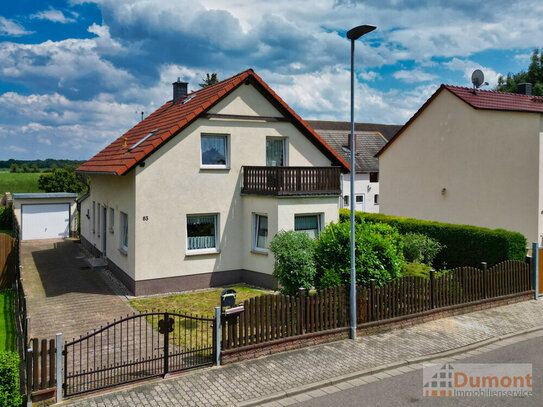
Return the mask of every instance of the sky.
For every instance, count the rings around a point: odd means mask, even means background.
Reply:
[[[350,42],[344,37],[347,30],[361,24],[374,24],[378,28],[356,42],[355,118],[357,122],[404,124],[442,83],[471,87],[470,75],[474,69],[482,69],[491,89],[499,76],[528,67],[530,52],[542,45],[543,2],[537,0],[476,2],[472,0],[272,0],[20,0],[0,2],[0,160],[48,158],[88,159],[137,123],[143,113],[147,116],[172,97],[172,84],[178,77],[189,82],[189,90],[197,90],[206,72],[216,72],[221,80],[252,67],[303,119],[349,120]]]

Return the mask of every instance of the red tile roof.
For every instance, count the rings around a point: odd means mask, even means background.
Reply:
[[[528,95],[508,93],[485,90],[478,90],[474,93],[473,89],[469,88],[447,85],[441,85],[468,104],[476,109],[508,111],[524,112],[539,113],[543,113],[543,97]]]
[[[439,88],[422,106],[396,134],[375,156],[378,157],[407,129],[426,108],[443,90],[447,90],[475,109],[534,113],[543,114],[543,97],[537,96],[482,90],[478,90],[474,92],[472,88],[462,87],[442,84]]]
[[[104,173],[118,175],[123,175],[151,154],[162,145],[185,128],[200,115],[205,112],[245,81],[248,80],[272,103],[304,134],[335,164],[342,166],[345,170],[349,170],[349,164],[342,158],[306,123],[251,69],[249,69],[219,83],[189,94],[187,98],[174,105],[171,100],[166,103],[131,129],[78,168],[77,172],[96,173]],[[155,130],[159,130],[132,150],[128,149]]]

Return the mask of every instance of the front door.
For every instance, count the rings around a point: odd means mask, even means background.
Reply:
[[[102,223],[101,227],[102,243],[102,253],[105,258],[106,256],[106,246],[107,248],[106,242],[107,232],[106,234],[107,224],[107,207],[103,205],[102,210]]]
[[[355,195],[355,211],[365,211],[365,198],[364,194],[358,194],[360,195]]]

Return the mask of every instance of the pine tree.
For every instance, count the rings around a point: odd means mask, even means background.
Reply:
[[[198,84],[201,88],[205,88],[209,86],[213,85],[219,82],[218,78],[217,77],[217,73],[211,73],[213,74],[206,73],[206,78],[204,78],[202,79],[203,83]]]

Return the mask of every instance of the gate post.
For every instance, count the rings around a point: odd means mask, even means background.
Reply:
[[[62,376],[62,333],[57,333],[56,336],[56,402],[58,403],[62,402],[63,397]],[[52,372],[49,373],[52,374]]]
[[[214,325],[215,337],[215,362],[216,366],[220,366],[221,343],[221,307],[215,307],[215,321]]]
[[[537,242],[533,242],[532,245],[532,278],[534,293],[534,299],[537,300],[538,298],[538,287],[539,281],[538,283],[539,278],[538,274],[539,270],[539,246]]]
[[[163,326],[164,333],[163,331],[164,339],[164,376],[168,375],[169,369],[169,331],[170,333],[169,324],[169,316],[168,312],[164,312],[164,328]]]
[[[33,405],[31,397],[32,389],[32,381],[33,373],[32,375],[33,363],[33,348],[29,346],[26,350],[26,391],[27,407],[32,407]],[[25,347],[28,346],[25,342]]]

